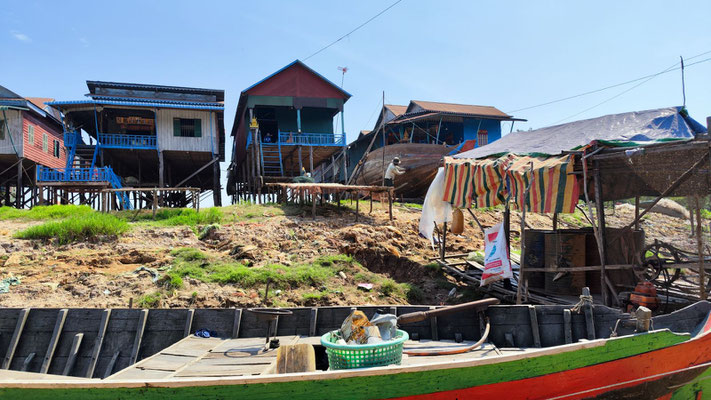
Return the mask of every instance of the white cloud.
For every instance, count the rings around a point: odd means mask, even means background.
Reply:
[[[79,41],[84,47],[88,47],[89,45],[89,41],[85,37],[81,37],[80,36]]]
[[[32,39],[28,36],[25,34],[18,31],[14,31],[14,30],[10,32],[13,37],[18,40],[24,42],[32,42]]]

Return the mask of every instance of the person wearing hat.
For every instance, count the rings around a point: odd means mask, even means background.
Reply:
[[[390,187],[394,187],[394,179],[395,175],[402,175],[407,171],[399,166],[401,160],[396,156],[388,166],[385,173],[385,180],[384,185]]]

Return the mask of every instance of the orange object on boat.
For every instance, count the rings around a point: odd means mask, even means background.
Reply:
[[[646,307],[652,310],[658,308],[659,304],[659,300],[656,289],[652,283],[648,281],[644,281],[637,284],[634,291],[630,296],[630,303],[637,307],[642,306]]]

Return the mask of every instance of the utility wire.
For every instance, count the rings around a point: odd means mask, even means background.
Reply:
[[[658,73],[649,76],[644,80],[633,86],[613,96],[582,111],[557,121],[552,124],[554,125],[572,118],[591,110],[597,107],[615,99],[623,95],[644,84],[658,76],[666,73],[684,68],[676,63],[668,68]],[[706,58],[708,59],[701,60],[691,64],[686,65],[686,67],[704,62],[711,61],[711,58]]]
[[[402,1],[403,0],[397,0],[392,4],[378,13],[346,34],[340,37],[334,41],[315,52],[302,60],[305,61],[314,56],[329,48],[343,39],[347,37],[369,23]]]
[[[645,80],[669,72],[680,69],[680,67],[676,67],[676,68],[665,70],[661,72],[644,76],[624,82],[604,87],[599,89],[593,90],[570,96],[531,106],[509,111],[507,112],[510,114],[517,112],[541,107],[565,101],[597,93],[614,88]],[[691,60],[711,53],[711,50],[707,51],[689,58],[687,60]],[[707,61],[710,59],[706,59],[691,64],[687,64],[686,67]]]

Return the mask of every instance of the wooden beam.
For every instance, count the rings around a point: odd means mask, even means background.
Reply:
[[[111,309],[104,309],[102,312],[102,316],[99,328],[92,353],[89,365],[85,377],[89,378],[93,377],[94,372],[99,356],[101,350],[108,325],[109,320],[111,312]]]
[[[31,309],[30,308],[26,308],[19,311],[18,317],[13,335],[12,337],[2,365],[2,369],[9,369],[16,350],[25,325],[26,321]]]
[[[108,377],[112,374],[116,361],[120,354],[120,350],[114,353],[104,373],[103,378],[104,379]]]
[[[572,343],[572,338],[571,313],[570,309],[566,308],[563,310],[564,328],[565,343],[568,344]]]
[[[181,186],[189,180],[198,174],[211,165],[212,165],[218,161],[219,161],[219,158],[215,157],[207,163],[195,171],[186,178],[181,181],[175,185],[176,188]]]
[[[235,309],[234,317],[232,333],[232,338],[234,339],[239,338],[240,328],[241,327],[242,309],[238,308]]]
[[[82,333],[77,333],[74,337],[71,346],[69,354],[62,375],[69,376],[74,366],[78,352],[82,342],[84,334]]]
[[[29,367],[30,364],[36,355],[36,354],[37,353],[33,352],[26,357],[21,368],[21,371],[25,372],[28,371]]]
[[[316,307],[312,307],[310,311],[309,335],[309,336],[313,337],[316,336],[317,332],[317,328],[318,308]]]
[[[47,374],[55,351],[61,334],[68,310],[69,309],[61,309],[58,314],[53,333],[46,353],[39,373]]]
[[[530,305],[532,306],[528,306],[530,321],[532,332],[534,343],[535,348],[541,348],[541,342],[540,333],[537,316],[536,310],[535,306]],[[519,283],[519,287],[521,286]]]
[[[187,311],[187,315],[185,324],[184,333],[183,337],[186,337],[190,335],[192,331],[192,327],[193,319],[195,311],[194,309],[188,309]]]
[[[136,363],[138,356],[147,319],[149,311],[148,309],[141,309],[140,312],[133,346],[130,357],[129,365],[132,365]]]
[[[704,254],[703,243],[702,221],[700,212],[701,208],[701,203],[698,195],[695,196],[696,210],[695,208],[697,228],[696,231],[696,236],[698,256],[699,289],[700,294],[700,298],[702,301],[707,299],[707,294],[705,284]]]

